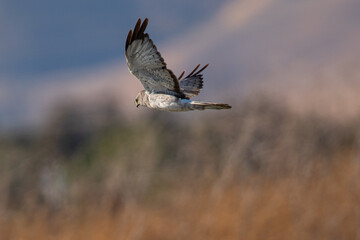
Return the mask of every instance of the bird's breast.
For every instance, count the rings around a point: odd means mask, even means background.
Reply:
[[[183,111],[186,109],[183,109],[187,106],[185,105],[191,100],[178,98],[174,96],[165,94],[149,94],[149,107],[152,108],[165,111]]]

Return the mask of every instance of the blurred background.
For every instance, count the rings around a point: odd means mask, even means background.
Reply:
[[[360,55],[360,2],[356,0],[309,0],[301,1],[271,0],[181,1],[147,0],[124,1],[74,0],[50,1],[0,0],[0,239],[288,239],[360,239]],[[128,72],[124,54],[125,38],[139,17],[149,17],[148,32],[170,68],[177,76],[184,70],[191,71],[198,63],[210,65],[204,74],[205,85],[198,99],[232,104],[232,110],[179,113],[160,112],[134,106],[135,95],[142,89],[140,82]]]

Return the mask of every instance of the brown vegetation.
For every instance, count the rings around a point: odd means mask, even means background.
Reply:
[[[192,121],[179,121],[176,114],[154,112],[133,122],[127,122],[109,105],[101,110],[71,106],[63,107],[41,134],[3,137],[0,144],[0,239],[90,239],[315,239],[360,239],[360,185],[359,138],[359,121],[337,122],[313,115],[298,116],[279,104],[268,100],[261,101],[250,100],[237,109],[225,112],[194,113]]]

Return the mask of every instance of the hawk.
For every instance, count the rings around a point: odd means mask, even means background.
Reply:
[[[178,77],[169,69],[161,55],[147,33],[144,33],[148,23],[147,17],[142,23],[140,17],[135,26],[134,31],[130,30],[127,37],[125,47],[125,52],[128,69],[135,77],[139,79],[145,89],[138,93],[135,100],[135,104],[137,107],[141,106],[166,111],[174,112],[211,109],[229,109],[232,107],[227,104],[213,103],[189,100],[190,98],[199,94],[200,90],[203,86],[203,77],[201,73],[207,68],[208,64],[203,67],[199,70],[200,64],[196,66],[192,72],[183,78],[185,71]]]

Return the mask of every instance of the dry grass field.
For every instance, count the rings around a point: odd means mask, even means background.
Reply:
[[[81,112],[74,106],[63,107],[40,133],[14,136],[2,136],[0,145],[1,163],[0,176],[0,239],[15,240],[60,240],[157,239],[360,239],[360,147],[359,142],[360,122],[356,120],[340,122],[311,114],[299,116],[282,105],[268,99],[261,101],[246,100],[238,110],[197,116],[192,122],[175,121],[176,115],[158,113],[148,114],[145,118],[130,122],[122,121],[121,115],[103,106],[102,119],[96,119],[100,111]]]

